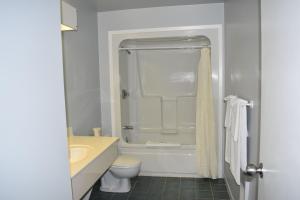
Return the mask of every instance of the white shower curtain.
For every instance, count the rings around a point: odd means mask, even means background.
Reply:
[[[198,81],[196,107],[196,146],[198,170],[198,174],[202,177],[217,178],[218,174],[217,151],[217,146],[215,124],[214,110],[212,90],[212,78],[211,65],[210,48],[201,48],[201,55],[198,68]]]

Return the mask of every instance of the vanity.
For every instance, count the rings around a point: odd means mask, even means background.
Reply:
[[[69,151],[70,169],[72,186],[73,194],[73,200],[78,200],[82,198],[91,188],[98,179],[104,174],[106,170],[110,168],[111,164],[114,162],[118,155],[118,151],[117,144],[120,138],[114,137],[107,137],[99,136],[101,137],[85,136],[70,136],[68,139],[69,147]]]

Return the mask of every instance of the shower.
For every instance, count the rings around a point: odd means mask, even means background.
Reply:
[[[222,91],[222,66],[219,48],[221,47],[219,39],[220,30],[215,27],[206,29],[163,31],[153,31],[145,32],[137,30],[132,34],[125,30],[123,34],[111,32],[111,51],[112,77],[111,81],[114,85],[111,98],[115,99],[112,108],[116,112],[112,114],[112,125],[113,133],[121,138],[120,150],[122,154],[134,155],[143,161],[141,175],[186,176],[197,176],[196,161],[196,112],[198,77],[198,66],[202,48],[212,48],[212,79],[215,113],[217,117],[222,111],[221,107]],[[218,144],[222,144],[219,123],[221,119],[217,118]],[[221,158],[222,148],[218,148],[218,157]]]
[[[123,139],[128,143],[135,144],[144,144],[147,146],[168,146],[195,145],[195,102],[197,86],[197,76],[198,64],[200,57],[200,49],[203,47],[210,47],[210,40],[204,36],[197,36],[195,37],[190,37],[139,39],[131,39],[122,41],[119,50],[120,83],[121,99],[121,112],[122,134]]]

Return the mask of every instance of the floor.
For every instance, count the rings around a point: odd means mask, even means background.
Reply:
[[[188,178],[161,177],[160,177],[140,176],[132,179],[132,188],[130,192],[126,193],[108,193],[99,191],[100,181],[97,182],[94,187],[91,195],[90,200],[228,200],[230,199],[223,179],[218,179],[214,180],[210,179]]]

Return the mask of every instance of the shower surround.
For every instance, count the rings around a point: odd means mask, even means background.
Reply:
[[[120,153],[136,156],[143,161],[141,175],[197,177],[196,154],[195,118],[196,114],[197,77],[201,46],[211,46],[213,91],[216,122],[216,126],[218,138],[218,146],[219,176],[222,177],[222,153],[223,149],[222,126],[223,73],[222,50],[222,29],[220,25],[212,26],[188,27],[178,27],[157,29],[121,31],[113,31],[109,33],[110,39],[110,67],[112,110],[112,123],[113,135],[120,137]]]

